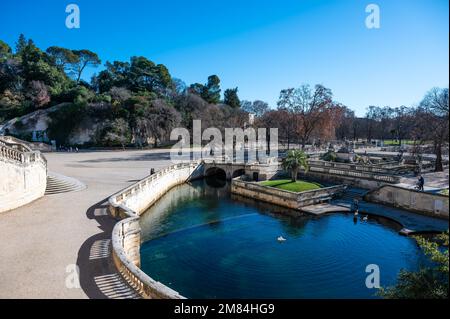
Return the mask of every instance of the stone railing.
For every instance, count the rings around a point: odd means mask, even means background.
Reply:
[[[44,156],[38,151],[32,151],[24,144],[19,144],[19,140],[15,140],[13,144],[8,143],[4,137],[0,137],[0,212],[7,211],[24,205],[44,195],[46,187],[47,171],[47,162]]]
[[[141,231],[139,223],[139,216],[169,190],[175,186],[183,183],[189,180],[203,176],[202,167],[201,162],[191,162],[172,165],[155,173],[113,195],[109,199],[109,210],[112,216],[121,219],[114,227],[112,235],[113,259],[118,270],[131,286],[144,298],[169,299],[185,299],[179,293],[159,282],[154,280],[140,269],[140,257]]]
[[[274,204],[292,209],[301,210],[302,207],[317,204],[328,200],[343,193],[347,187],[346,185],[341,185],[300,192],[295,192],[284,190],[262,185],[257,182],[247,182],[239,178],[232,179],[231,192],[235,194]]]
[[[340,169],[353,170],[369,172],[381,173],[388,174],[392,174],[394,168],[401,167],[397,162],[384,163],[376,164],[370,164],[348,163],[343,163],[331,162],[319,160],[308,160],[310,166],[327,167],[335,168]]]
[[[400,182],[401,177],[389,174],[385,174],[376,172],[372,172],[359,170],[353,170],[349,168],[339,168],[324,166],[323,167],[310,165],[309,172],[316,172],[326,174],[337,175],[346,177],[363,179],[395,184]]]

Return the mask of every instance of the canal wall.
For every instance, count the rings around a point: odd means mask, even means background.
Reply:
[[[368,201],[401,208],[422,214],[440,218],[449,219],[449,197],[445,195],[419,191],[412,189],[408,189],[393,185],[386,185],[369,192],[364,196],[364,200]]]
[[[131,286],[144,298],[169,299],[185,299],[179,293],[157,281],[156,281],[146,274],[140,269],[140,255],[141,235],[140,220],[139,216],[169,190],[175,186],[186,182],[192,179],[200,178],[204,176],[203,165],[199,162],[191,162],[172,165],[157,172],[113,195],[109,199],[109,210],[111,215],[121,220],[115,226],[112,233],[112,250],[113,260],[118,270]]]
[[[0,213],[20,207],[33,201],[43,196],[45,192],[47,180],[47,163],[45,157],[38,151],[33,151],[24,143],[20,143],[19,139],[13,143],[9,143],[10,141],[0,137]]]
[[[341,194],[345,191],[347,185],[340,185],[302,192],[298,193],[267,186],[264,186],[255,182],[247,182],[236,178],[232,180],[231,189],[232,193],[269,203],[297,210],[301,210],[302,207],[317,204],[329,200],[334,196]]]

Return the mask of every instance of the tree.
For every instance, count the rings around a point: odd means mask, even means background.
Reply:
[[[224,102],[227,106],[228,105],[233,108],[239,108],[241,103],[238,96],[237,91],[238,93],[238,89],[237,87],[233,89],[228,89],[224,91]]]
[[[424,254],[429,257],[432,265],[427,267],[423,267],[417,272],[410,272],[403,269],[399,274],[396,286],[381,289],[379,293],[382,297],[389,299],[448,299],[449,269],[449,257],[448,253],[449,233],[448,231],[437,236],[433,242],[422,237],[415,237]]]
[[[203,90],[202,95],[203,99],[208,102],[214,104],[218,104],[220,101],[220,91],[221,93],[220,84],[220,80],[218,76],[216,75],[212,75],[208,77],[208,79],[207,83]]]
[[[433,141],[436,158],[435,165],[435,171],[443,171],[442,158],[442,146],[449,141],[449,92],[448,88],[433,88],[428,92],[420,103],[420,107],[423,111],[425,121],[420,125],[425,125],[428,132],[425,137]]]
[[[220,78],[216,75],[212,75],[208,77],[208,81],[205,85],[198,83],[191,84],[189,88],[189,93],[196,94],[200,96],[207,102],[213,104],[218,104],[220,101],[220,91],[221,93],[220,84]]]
[[[372,141],[373,137],[374,125],[377,114],[376,111],[376,106],[369,106],[366,113],[365,117],[366,123],[366,136],[369,143]]]
[[[289,150],[286,158],[284,159],[283,160],[282,165],[283,169],[291,172],[291,178],[293,182],[296,182],[299,169],[302,167],[304,167],[306,171],[309,169],[308,161],[306,153],[300,150],[294,149],[296,150]]]
[[[41,81],[46,84],[49,92],[51,96],[59,95],[70,86],[71,82],[63,71],[59,69],[51,62],[51,58],[44,52],[37,48],[32,40],[28,40],[27,44],[21,51],[20,57],[22,74],[25,84],[28,85],[32,81]]]
[[[11,47],[10,49],[9,45],[4,42],[0,40],[0,62],[7,60],[7,59],[11,58],[12,52]]]
[[[17,43],[16,41],[15,54],[18,56],[20,56],[27,45],[27,41],[24,35],[22,34],[20,34]]]
[[[131,98],[131,92],[125,88],[123,87],[113,87],[109,90],[109,94],[111,97],[112,103],[120,105],[121,104],[130,98]]]
[[[71,69],[75,74],[77,84],[78,83],[80,82],[81,77],[82,73],[86,67],[96,67],[100,65],[101,61],[97,54],[89,50],[83,49],[81,50],[73,50],[72,53],[76,56],[76,60],[72,63],[71,64]]]
[[[19,91],[22,89],[24,80],[23,75],[23,70],[20,61],[17,59],[13,58],[11,59],[7,59],[4,61],[0,61],[0,93],[8,89],[14,91]]]
[[[131,90],[136,92],[140,91],[145,90],[153,92],[160,94],[164,89],[170,86],[172,82],[171,77],[168,70],[165,66],[161,64],[155,65],[155,63],[151,61],[144,57],[132,57],[128,76],[129,86]]]
[[[74,64],[78,63],[79,57],[79,56],[69,49],[56,46],[52,46],[48,48],[47,48],[46,52],[51,58],[53,63],[62,70],[65,71],[68,66],[72,66],[72,68]]]
[[[131,90],[130,71],[130,63],[118,61],[114,61],[113,63],[107,61],[105,65],[106,69],[101,71],[98,75],[93,77],[93,85],[96,91],[103,93],[109,91],[113,87],[124,87]]]
[[[179,114],[172,106],[167,104],[164,99],[158,99],[150,100],[144,96],[136,96],[128,101],[131,115],[131,125],[139,145],[142,141],[147,142],[149,138],[152,138],[155,147],[157,146],[159,141],[163,141],[170,134],[171,130],[179,124],[181,119]]]
[[[401,106],[396,108],[395,107],[392,111],[393,117],[393,127],[391,131],[395,134],[395,138],[399,141],[399,145],[401,145],[403,140],[407,135],[410,131],[412,122],[411,119],[411,115],[407,107],[405,106]]]
[[[118,118],[108,124],[103,137],[101,141],[107,145],[113,145],[120,144],[123,150],[125,150],[125,146],[130,140],[130,132],[128,124],[126,120],[122,118]]]
[[[339,124],[336,129],[336,134],[339,139],[343,140],[355,138],[353,129],[353,125],[355,121],[355,115],[354,111],[349,109],[350,108],[345,107],[342,117],[341,122],[340,120]]]
[[[269,111],[269,107],[268,103],[265,102],[260,100],[256,100],[252,102],[250,101],[242,101],[241,104],[241,109],[249,113],[255,114],[256,117],[260,117],[264,115],[265,113]]]
[[[49,103],[50,102],[50,98],[47,87],[43,82],[39,81],[31,81],[28,87],[28,91],[26,96],[28,97],[36,108],[40,108]]]
[[[296,132],[300,139],[303,150],[312,133],[320,124],[327,109],[333,107],[332,94],[331,90],[321,85],[316,85],[313,90],[309,85],[303,85],[296,89],[292,88],[281,90],[277,108],[286,110],[289,114],[291,119],[295,124]]]

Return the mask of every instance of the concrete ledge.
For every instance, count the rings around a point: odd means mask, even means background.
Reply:
[[[449,197],[445,195],[431,193],[404,188],[393,185],[386,185],[369,192],[364,196],[364,200],[368,201],[401,208],[412,211],[417,213],[440,218],[449,219]]]

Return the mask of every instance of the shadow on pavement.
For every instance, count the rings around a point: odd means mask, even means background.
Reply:
[[[92,206],[87,210],[86,215],[89,219],[93,219],[97,221],[101,232],[87,239],[80,248],[78,254],[77,263],[79,270],[80,286],[89,298],[94,299],[116,298],[120,299],[133,298],[139,298],[139,296],[126,282],[118,272],[113,262],[111,252],[111,236],[113,228],[116,222],[108,213],[108,200],[105,199]]]

